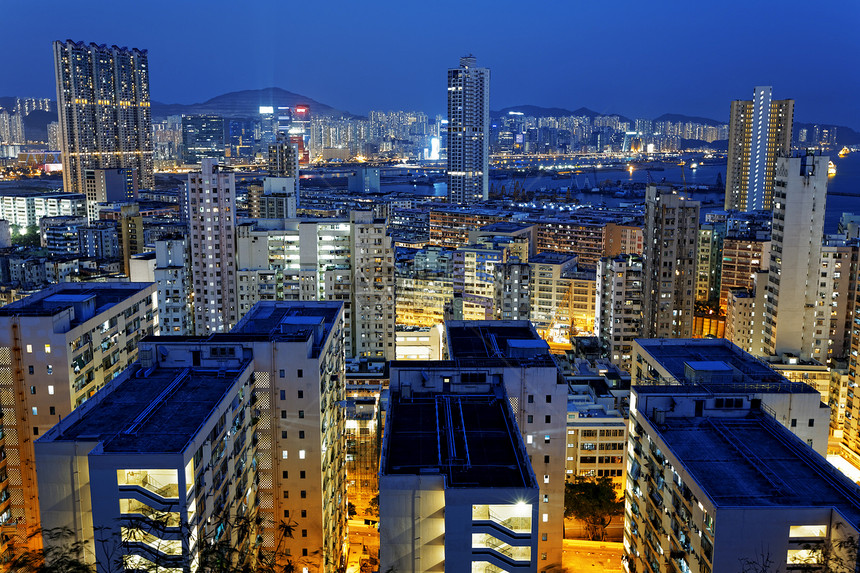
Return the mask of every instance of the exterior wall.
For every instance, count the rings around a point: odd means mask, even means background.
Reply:
[[[467,56],[460,59],[460,67],[448,70],[448,163],[447,167],[448,179],[448,198],[451,203],[475,203],[487,200],[489,185],[489,132],[490,70],[477,67],[474,56]]]
[[[239,320],[236,292],[235,223],[235,177],[233,173],[224,172],[213,159],[203,159],[202,172],[189,174],[188,191],[190,226],[190,258],[193,283],[194,332],[199,335],[229,331]]]
[[[187,237],[156,241],[156,267],[154,271],[154,277],[158,291],[159,315],[159,332],[165,335],[190,335],[193,331],[191,300],[192,288],[187,256],[188,252]]]
[[[2,410],[2,443],[5,453],[5,471],[9,479],[7,486],[8,499],[0,503],[0,521],[18,523],[11,536],[14,543],[22,543],[32,531],[38,531],[40,524],[33,441],[91,397],[103,386],[137,359],[139,339],[154,331],[157,313],[154,297],[154,285],[139,284],[140,290],[128,298],[73,326],[74,309],[70,308],[45,316],[0,316],[0,406]],[[37,536],[30,541],[30,547],[38,547],[42,537]]]
[[[604,355],[614,364],[623,370],[630,372],[630,367],[634,340],[642,334],[643,275],[642,258],[638,256],[622,256],[612,258],[603,258],[599,263],[597,273],[596,294],[595,334],[600,339]]]
[[[646,191],[645,243],[643,255],[644,283],[644,336],[651,338],[688,338],[692,335],[696,282],[697,244],[699,217],[699,202],[688,200],[652,185]]]
[[[437,475],[418,476],[400,475],[382,475],[380,479],[380,570],[387,570],[392,567],[397,571],[412,573],[454,570],[446,568],[446,501],[444,477]]]

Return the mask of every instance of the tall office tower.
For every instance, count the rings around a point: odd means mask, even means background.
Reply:
[[[159,330],[162,335],[190,335],[193,331],[193,312],[191,298],[192,290],[188,256],[189,251],[187,237],[175,236],[155,241],[156,264],[154,276],[158,291],[159,313]]]
[[[447,170],[448,174],[448,200],[453,203],[474,203],[484,201],[488,199],[489,149],[489,117],[490,73],[489,69],[476,67],[476,58],[470,55],[460,58],[460,67],[448,70],[448,156]]]
[[[823,229],[825,215],[828,157],[807,155],[799,157],[780,157],[776,167],[770,265],[764,311],[755,313],[760,317],[766,355],[793,353],[804,359],[822,358],[820,343],[816,345],[816,330],[826,330],[818,322],[829,321],[831,308],[821,303],[818,295],[821,270]]]
[[[201,173],[189,173],[187,189],[190,235],[190,257],[193,288],[194,326],[197,335],[228,331],[239,320],[236,290],[235,232],[235,174],[224,170],[214,159],[207,158],[202,160]]]
[[[771,86],[754,87],[753,100],[736,100],[731,103],[725,208],[745,211],[768,210],[773,207],[774,173],[778,156],[790,154],[793,123],[794,100],[773,100]]]
[[[298,151],[298,157],[300,165],[308,165],[310,161],[311,135],[311,112],[309,106],[305,105],[299,105],[294,107],[291,120],[291,125],[289,129],[289,139],[290,143],[295,144]]]
[[[68,41],[54,41],[54,52],[60,132],[62,147],[64,190],[68,192],[83,193],[85,189],[85,169],[133,168],[137,170],[140,187],[149,189],[154,187],[153,170],[153,150],[147,51]]]
[[[136,201],[138,197],[138,175],[135,168],[120,168],[118,169],[85,169],[84,174],[84,190],[87,200],[87,213],[88,219],[91,224],[99,220],[100,203],[107,203]]]
[[[644,275],[643,336],[647,338],[687,338],[692,337],[696,282],[697,248],[700,202],[690,200],[663,187],[649,186],[646,190],[646,213],[645,217],[643,267]]]
[[[225,155],[225,129],[223,117],[215,115],[193,115],[189,116],[183,116],[181,121],[183,162],[187,164],[198,164],[205,158],[223,159]]]
[[[643,299],[643,261],[640,255],[619,255],[613,258],[605,257],[598,264],[597,271],[595,333],[600,340],[603,354],[614,364],[629,373],[632,357],[633,341],[642,335],[643,321],[642,309]]]
[[[36,548],[41,544],[40,525],[33,442],[55,424],[94,395],[101,387],[137,359],[139,340],[153,331],[157,313],[154,285],[122,282],[102,283],[64,283],[51,286],[27,298],[7,305],[0,309],[0,404],[2,415],[4,493],[0,508],[4,527],[11,527],[0,538],[0,554],[6,555],[10,546]],[[30,533],[38,535],[29,540]]]

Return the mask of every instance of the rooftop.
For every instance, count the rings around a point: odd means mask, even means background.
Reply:
[[[144,283],[122,282],[117,281],[100,283],[65,283],[55,284],[21,300],[0,307],[0,316],[53,316],[73,307],[77,304],[83,304],[93,297],[95,315],[101,313],[152,286],[155,283]],[[72,323],[72,327],[86,320],[93,315],[80,317],[76,311],[76,317]]]
[[[273,340],[307,340],[311,333],[321,330],[318,344],[327,339],[344,304],[340,302],[288,302],[262,301],[255,304],[251,309],[230,332],[229,336],[246,335],[264,335]]]
[[[548,344],[539,337],[531,324],[527,321],[449,321],[445,323],[448,353],[453,360],[462,359],[521,358],[543,356],[549,356]]]
[[[745,418],[666,417],[658,432],[672,451],[687,468],[717,506],[761,507],[766,506],[833,506],[856,524],[860,522],[860,489],[823,458],[783,427],[764,414],[756,413]]]
[[[492,396],[463,396],[448,394],[401,401],[397,395],[390,402],[386,426],[386,439],[383,454],[382,473],[387,475],[406,474],[440,474],[445,476],[447,487],[536,487],[530,464],[525,455],[521,437],[505,400]]]
[[[104,453],[181,453],[242,372],[238,371],[223,371],[195,368],[159,368],[150,372],[136,366],[131,366],[128,375],[111,390],[103,389],[94,398],[43,436],[41,441],[101,441]]]
[[[674,380],[680,382],[688,381],[689,369],[704,371],[701,366],[720,363],[720,370],[730,372],[729,380],[719,377],[720,382],[739,382],[769,384],[777,384],[786,382],[785,378],[763,363],[725,339],[637,339],[636,342],[642,350],[667,371]]]
[[[530,257],[528,262],[539,264],[566,264],[577,258],[575,254],[553,252],[545,251]]]
[[[513,233],[527,229],[533,226],[529,224],[501,221],[502,222],[497,222],[481,227],[479,232],[492,233]]]

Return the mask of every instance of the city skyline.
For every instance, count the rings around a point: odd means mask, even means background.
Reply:
[[[295,58],[267,58],[280,41],[278,8],[264,3],[230,18],[233,30],[253,30],[254,34],[237,33],[232,44],[213,52],[202,34],[229,30],[217,3],[205,12],[157,2],[151,10],[123,20],[97,10],[73,10],[58,3],[48,6],[55,17],[41,22],[36,32],[25,26],[12,27],[0,42],[7,53],[21,54],[0,63],[3,96],[53,97],[50,42],[68,39],[148,49],[151,61],[153,101],[172,103],[202,102],[219,94],[276,85],[356,114],[375,109],[420,109],[432,114],[444,113],[445,97],[437,88],[452,60],[471,52],[494,73],[493,109],[527,104],[574,109],[585,106],[600,113],[652,118],[668,112],[719,118],[728,116],[728,101],[747,98],[750,85],[772,85],[782,97],[798,100],[797,121],[860,126],[860,113],[851,102],[860,85],[848,62],[821,54],[855,53],[860,41],[849,30],[860,10],[857,5],[842,5],[842,15],[804,12],[803,19],[792,1],[776,12],[765,6],[746,7],[742,19],[731,6],[699,7],[694,14],[679,7],[657,11],[651,6],[627,5],[611,12],[601,6],[560,7],[541,13],[524,11],[514,4],[474,4],[459,8],[487,23],[464,39],[443,27],[445,7],[429,10],[377,3],[374,11],[331,2],[322,8],[297,6],[282,15],[297,22],[337,15],[326,20],[325,44],[314,34],[315,26],[296,26],[290,29],[292,41],[308,47]],[[800,49],[811,30],[828,29],[828,45],[820,50],[797,49],[777,58],[769,47],[795,37]],[[22,2],[7,6],[7,20],[25,22],[29,12]],[[209,78],[206,82],[181,81],[192,68]],[[753,24],[767,18],[768,27]],[[519,28],[508,31],[513,18]]]

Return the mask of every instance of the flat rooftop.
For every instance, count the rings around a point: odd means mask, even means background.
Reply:
[[[486,359],[512,357],[540,356],[544,355],[549,357],[549,348],[546,342],[541,339],[528,321],[449,321],[445,323],[448,353],[452,359]]]
[[[684,464],[711,499],[720,507],[800,506],[833,506],[856,524],[860,523],[860,489],[828,462],[778,423],[760,412],[743,418],[706,418],[666,417],[658,432],[678,459]]]
[[[556,264],[556,265],[568,263],[573,259],[578,258],[574,254],[551,252],[545,251],[529,257],[529,263],[544,264]]]
[[[101,441],[105,453],[181,453],[242,372],[235,370],[221,371],[196,368],[158,368],[147,374],[137,365],[133,365],[135,371],[110,391],[101,390],[93,400],[92,405],[85,403],[77,420],[75,414],[60,423],[40,439],[44,441]]]
[[[307,339],[308,334],[322,324],[324,329],[323,340],[327,338],[343,305],[341,302],[324,302],[262,301],[255,304],[251,309],[230,332],[230,335],[266,335],[272,339]]]
[[[386,475],[445,475],[447,487],[536,487],[530,463],[526,457],[517,425],[510,414],[506,401],[492,396],[461,396],[453,394],[440,394],[435,396],[401,400],[398,395],[389,404],[385,430],[386,434],[381,471]]]
[[[686,381],[686,364],[722,362],[729,366],[737,375],[738,381],[773,384],[787,382],[785,378],[763,363],[725,339],[636,339],[636,343],[675,379],[680,382]]]
[[[91,297],[95,297],[95,310],[96,314],[106,311],[110,307],[128,299],[154,284],[115,281],[99,283],[62,283],[53,285],[21,300],[0,307],[0,316],[12,316],[16,315],[35,316],[53,316],[69,308],[73,307],[75,303],[82,303]],[[72,324],[77,324],[80,319],[76,319]]]
[[[513,233],[525,230],[533,226],[530,224],[511,222],[504,221],[500,221],[481,227],[479,232],[500,233]]]

